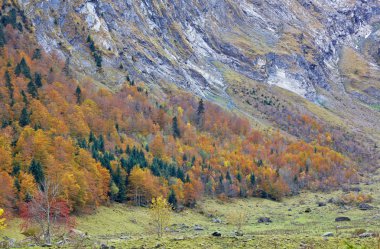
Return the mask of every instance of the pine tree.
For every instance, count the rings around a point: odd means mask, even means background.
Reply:
[[[241,174],[239,171],[236,177],[239,182],[241,182],[242,178]]]
[[[121,173],[121,169],[120,166],[118,166],[115,173],[113,174],[112,175],[113,181],[117,187],[118,188],[118,192],[116,196],[114,196],[115,199],[113,200],[120,202],[122,202],[126,200],[126,190],[125,181]]]
[[[94,134],[91,130],[90,132],[89,137],[89,143],[91,143],[95,141],[96,139]]]
[[[226,178],[229,182],[231,185],[232,183],[232,179],[229,171],[227,171]]]
[[[252,186],[254,186],[256,182],[255,176],[254,173],[251,173],[250,178],[250,182]]]
[[[38,98],[38,93],[36,85],[32,82],[34,81],[30,81],[27,86],[27,90],[30,95],[34,98]]]
[[[21,115],[19,121],[20,126],[23,127],[30,124],[30,114],[28,112],[26,107],[25,106],[22,110]]]
[[[172,123],[173,137],[175,138],[179,138],[181,137],[181,133],[178,126],[178,121],[176,115],[174,118],[173,116]]]
[[[201,100],[199,101],[196,115],[196,121],[197,125],[201,127],[203,124],[204,119],[205,109],[203,101],[203,99],[199,99]]]
[[[185,175],[182,169],[180,168],[178,168],[177,171],[176,177],[182,180],[183,181],[185,181]]]
[[[37,88],[41,88],[42,87],[42,83],[41,74],[36,72],[35,75],[35,84]]]
[[[23,99],[23,101],[26,107],[27,107],[29,103],[26,95],[24,91],[25,90],[21,90],[21,95]]]
[[[33,54],[32,59],[33,60],[38,60],[42,58],[41,51],[39,48],[36,48]]]
[[[89,34],[87,38],[87,43],[89,43],[89,47],[92,53],[95,52],[95,45],[93,40],[91,36]]]
[[[5,84],[8,89],[9,94],[10,98],[10,105],[13,106],[15,102],[14,97],[14,89],[13,85],[11,81],[11,77],[8,71],[6,71],[4,76],[5,78]]]
[[[75,92],[75,94],[77,99],[77,103],[78,105],[81,104],[82,99],[81,90],[81,89],[78,85]]]
[[[99,151],[103,152],[104,154],[105,150],[104,141],[103,135],[100,135],[99,138],[98,143],[98,147]]]
[[[8,16],[8,23],[12,25],[14,29],[15,27],[16,29],[17,21],[17,16],[16,9],[12,8],[10,11],[10,12]]]
[[[15,69],[15,73],[18,77],[21,73],[22,74],[27,78],[31,79],[31,75],[29,66],[27,64],[25,59],[23,57],[18,65],[17,63],[17,65]]]
[[[43,183],[45,178],[44,173],[42,167],[42,165],[40,163],[33,159],[29,168],[29,172],[34,176],[36,183],[40,184],[40,187]]]
[[[128,154],[128,156],[131,152],[130,146],[128,145],[127,144],[126,150],[126,154]]]
[[[93,53],[94,59],[97,67],[100,68],[102,67],[102,56],[99,51],[97,51]]]
[[[3,47],[4,47],[4,46],[7,42],[5,34],[3,28],[4,28],[2,24],[0,22],[0,48]]]
[[[177,200],[175,192],[173,189],[171,189],[168,199],[169,204],[171,204],[171,206],[175,209],[177,206]]]
[[[185,183],[190,183],[191,182],[190,177],[187,173]]]
[[[89,34],[87,38],[87,42],[89,45],[90,51],[91,51],[95,61],[97,67],[101,68],[102,66],[102,57],[100,51],[98,51],[92,38]]]

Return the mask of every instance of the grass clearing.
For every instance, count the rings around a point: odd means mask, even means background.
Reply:
[[[365,211],[360,210],[355,206],[338,206],[327,201],[331,198],[335,198],[345,194],[341,191],[336,191],[329,193],[313,192],[304,192],[297,196],[286,198],[279,202],[255,198],[243,199],[236,199],[225,202],[215,199],[206,199],[198,204],[195,209],[186,209],[180,213],[174,213],[170,223],[169,230],[163,239],[157,239],[150,223],[148,208],[134,207],[123,204],[113,204],[108,207],[100,207],[95,214],[77,217],[77,229],[88,234],[90,238],[85,245],[77,248],[99,248],[102,243],[113,245],[117,248],[317,248],[332,249],[347,248],[345,242],[358,246],[366,246],[370,249],[378,249],[378,238],[365,238],[361,239],[353,236],[356,230],[360,229],[370,232],[376,233],[380,232],[380,177],[373,177],[371,185],[360,185],[361,192],[372,195],[374,209]],[[235,236],[236,226],[229,221],[230,214],[242,210],[247,213],[248,217],[242,228],[244,236]],[[19,232],[21,220],[14,219],[2,235],[19,240],[24,238]],[[351,221],[341,222],[335,222],[335,218],[340,216],[350,217]],[[259,217],[268,217],[273,221],[270,223],[258,223]],[[327,239],[321,236],[327,232],[332,232],[335,236]],[[218,230],[223,237],[214,237],[210,234]],[[318,207],[317,202],[325,202],[326,206]],[[222,223],[215,223],[216,218],[220,219]],[[196,226],[200,227],[204,230],[194,230]],[[311,212],[305,212],[307,208],[311,208]]]

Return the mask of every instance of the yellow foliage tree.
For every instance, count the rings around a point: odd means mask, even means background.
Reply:
[[[163,235],[165,227],[169,224],[171,215],[172,209],[171,205],[168,203],[166,199],[161,196],[152,199],[152,201],[150,209],[150,214],[154,227],[159,238],[161,238]]]
[[[5,223],[6,219],[5,218],[1,218],[3,216],[4,212],[4,210],[0,208],[0,226],[0,230],[4,230],[6,228],[6,224]]]

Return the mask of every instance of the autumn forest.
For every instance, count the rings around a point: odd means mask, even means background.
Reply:
[[[205,195],[222,199],[253,196],[278,200],[285,196],[297,194],[301,189],[322,190],[332,189],[343,183],[355,182],[358,178],[356,164],[349,158],[333,150],[334,139],[329,132],[318,132],[323,130],[316,120],[305,115],[296,121],[300,129],[307,129],[317,135],[309,142],[289,137],[276,130],[264,132],[252,128],[248,119],[227,112],[220,107],[181,91],[168,96],[164,100],[151,94],[148,87],[141,82],[136,82],[127,75],[125,83],[117,93],[95,85],[90,78],[77,82],[64,63],[55,55],[46,53],[30,38],[27,25],[14,9],[7,14],[3,13],[0,28],[0,122],[1,126],[0,139],[0,206],[13,215],[18,215],[37,196],[47,179],[59,185],[59,200],[67,205],[69,213],[90,213],[100,205],[112,202],[128,202],[135,205],[147,205],[153,197],[164,196],[175,206],[192,206]]]

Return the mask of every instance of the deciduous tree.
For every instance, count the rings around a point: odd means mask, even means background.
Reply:
[[[74,224],[70,216],[70,210],[67,201],[61,197],[61,187],[56,183],[48,179],[43,182],[43,187],[39,188],[38,192],[33,196],[32,200],[22,205],[20,210],[21,216],[24,220],[23,226],[25,230],[29,227],[37,225],[43,233],[44,240],[46,245],[51,245],[53,236],[55,232],[63,227],[69,227]]]
[[[2,218],[4,214],[4,209],[0,208],[0,231],[5,229],[7,225],[6,224],[6,218]]]
[[[162,237],[165,230],[165,227],[167,227],[170,221],[172,208],[170,204],[168,203],[166,199],[161,196],[158,197],[154,198],[153,198],[151,203],[150,210],[150,214],[154,228],[155,228],[157,235],[160,239]]]

